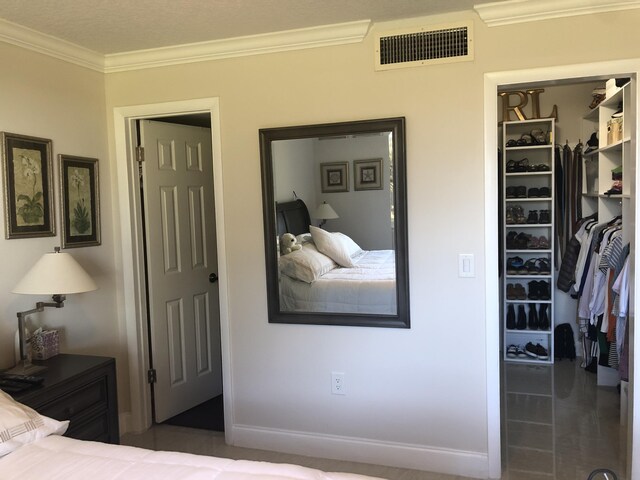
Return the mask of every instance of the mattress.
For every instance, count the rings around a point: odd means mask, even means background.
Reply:
[[[295,480],[367,480],[373,477],[344,473],[328,473],[318,470],[295,465],[228,459],[174,452],[154,451],[133,447],[76,440],[56,435],[52,435],[21,447],[0,459],[0,479],[5,480],[23,480],[32,479],[55,480],[248,480],[290,479]]]
[[[280,280],[280,288],[281,310],[288,311],[339,313],[385,314],[392,315],[397,314],[396,288],[395,251],[390,250],[366,251],[356,259],[355,267],[347,268],[339,267],[328,272],[312,283],[306,283],[282,274]]]

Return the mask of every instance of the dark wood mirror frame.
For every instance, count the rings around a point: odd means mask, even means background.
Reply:
[[[405,118],[401,117],[392,118],[314,125],[259,129],[262,177],[264,232],[269,323],[280,323],[357,326],[399,328],[410,328],[407,220]],[[280,310],[278,273],[277,242],[277,233],[274,185],[274,172],[272,146],[273,141],[373,133],[378,132],[391,132],[393,144],[393,166],[394,234],[395,250],[397,310],[395,315],[305,312],[288,312]]]

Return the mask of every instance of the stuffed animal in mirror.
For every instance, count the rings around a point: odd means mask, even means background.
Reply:
[[[281,253],[284,255],[300,249],[303,247],[299,244],[297,244],[297,239],[292,233],[286,233],[281,236],[280,243]]]

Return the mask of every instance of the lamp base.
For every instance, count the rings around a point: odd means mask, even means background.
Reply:
[[[39,365],[35,365],[30,363],[28,364],[21,361],[17,365],[10,369],[2,371],[1,373],[16,375],[31,376],[39,372],[43,371],[47,369],[47,367]]]

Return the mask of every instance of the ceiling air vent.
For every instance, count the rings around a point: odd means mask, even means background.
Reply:
[[[383,70],[443,63],[449,63],[473,60],[473,22],[468,22],[417,28],[378,34],[376,40],[376,70]]]

